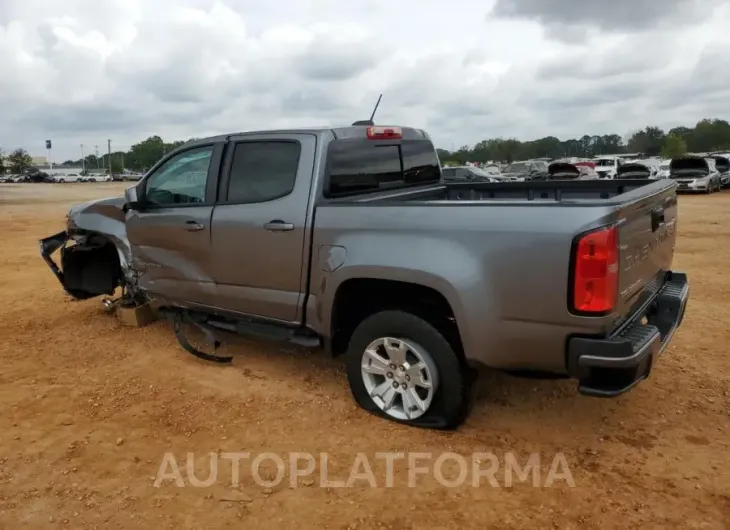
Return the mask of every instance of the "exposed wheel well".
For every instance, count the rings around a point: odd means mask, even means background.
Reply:
[[[332,313],[332,351],[335,356],[343,353],[347,350],[353,331],[365,318],[377,312],[397,309],[411,313],[427,321],[443,334],[463,361],[464,359],[463,348],[453,310],[444,296],[434,289],[413,283],[389,280],[363,278],[347,280],[340,285],[335,295]]]
[[[87,235],[83,241],[67,247],[62,250],[61,260],[65,286],[74,297],[81,299],[88,298],[104,294],[111,295],[122,282],[123,276],[117,248],[112,241],[102,235],[92,233]]]

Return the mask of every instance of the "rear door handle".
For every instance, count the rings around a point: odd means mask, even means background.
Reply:
[[[202,230],[206,227],[205,226],[193,220],[190,220],[186,221],[184,226],[185,230],[190,231],[198,231]]]
[[[273,220],[263,225],[266,230],[275,232],[282,231],[290,231],[294,230],[294,224],[285,222],[281,220]]]

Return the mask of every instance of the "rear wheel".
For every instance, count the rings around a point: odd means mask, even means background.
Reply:
[[[348,380],[355,400],[365,410],[387,419],[412,426],[441,429],[452,429],[458,427],[467,416],[471,402],[470,389],[471,377],[468,369],[443,334],[428,322],[412,314],[401,311],[382,311],[368,317],[360,323],[353,333],[346,356]]]

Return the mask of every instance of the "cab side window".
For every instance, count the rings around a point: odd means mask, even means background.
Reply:
[[[145,202],[153,206],[161,207],[194,204],[200,204],[205,202],[209,168],[213,152],[213,146],[204,146],[179,153],[168,160],[146,179],[145,186]]]

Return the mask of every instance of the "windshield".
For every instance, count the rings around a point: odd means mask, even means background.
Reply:
[[[613,160],[609,159],[600,159],[595,161],[595,165],[598,167],[613,167],[615,164]]]
[[[505,173],[514,173],[527,172],[528,168],[527,164],[523,163],[514,163],[512,164],[511,164],[506,168]]]

